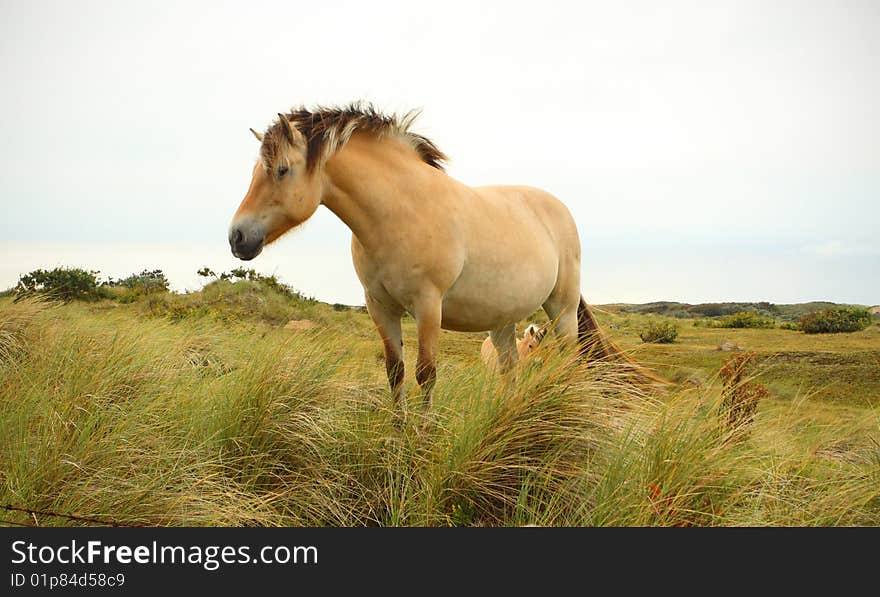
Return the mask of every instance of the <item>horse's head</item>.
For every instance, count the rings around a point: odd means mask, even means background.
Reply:
[[[313,215],[321,201],[321,187],[317,175],[307,168],[307,142],[302,133],[283,115],[279,114],[279,119],[262,135],[251,129],[252,133],[261,141],[260,159],[254,168],[250,186],[232,221],[228,237],[232,252],[237,257],[244,260],[251,260],[259,254],[264,246],[272,242],[292,228],[302,223]]]
[[[521,356],[526,356],[536,350],[546,334],[547,328],[546,324],[543,326],[539,326],[535,324],[530,324],[526,329],[522,340],[519,345]]]

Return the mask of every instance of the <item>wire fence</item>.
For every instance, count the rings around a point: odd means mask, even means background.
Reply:
[[[24,527],[41,526],[37,517],[50,517],[69,521],[89,523],[95,525],[114,527],[142,527],[146,525],[134,523],[128,523],[99,518],[56,512],[48,510],[39,510],[22,507],[9,504],[0,504],[0,508],[8,512],[19,512],[31,515],[34,519],[34,523],[24,523],[4,518],[0,519],[0,524],[5,524]]]

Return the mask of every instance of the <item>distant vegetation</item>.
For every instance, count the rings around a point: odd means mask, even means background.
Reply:
[[[208,267],[204,267],[197,271],[198,276],[209,278],[213,277],[216,281],[227,281],[233,283],[240,281],[249,281],[260,285],[265,288],[272,290],[287,297],[300,301],[315,303],[316,301],[313,297],[309,297],[302,294],[291,287],[279,281],[275,275],[269,275],[261,274],[252,269],[236,268],[228,272],[216,273]]]
[[[673,343],[678,335],[678,328],[674,324],[665,321],[659,322],[652,321],[638,334],[642,341],[646,343]]]
[[[102,290],[110,289],[108,299],[113,298],[122,303],[132,302],[143,296],[154,293],[166,293],[169,288],[169,282],[161,269],[152,270],[145,270],[122,279],[115,280],[111,278],[102,285]]]
[[[41,296],[67,302],[74,300],[95,300],[100,298],[98,281],[96,276],[100,272],[74,268],[57,268],[50,270],[38,269],[21,276],[15,290],[15,294],[19,299],[28,296]]]
[[[173,321],[205,317],[220,321],[258,321],[277,326],[296,319],[324,319],[324,309],[316,309],[318,301],[303,294],[278,280],[274,275],[261,274],[252,269],[237,268],[227,272],[217,273],[205,266],[197,272],[200,276],[211,279],[201,291],[182,294],[170,293],[152,295],[140,304],[142,311],[151,316],[166,317]]]
[[[855,307],[843,308],[830,309],[806,315],[801,318],[799,323],[800,329],[809,334],[822,333],[830,333],[853,332],[864,330],[872,324],[873,318],[868,309]]]
[[[762,316],[754,311],[745,311],[725,316],[715,322],[714,327],[725,328],[771,328],[775,327],[775,319]]]
[[[122,304],[137,302],[142,298],[147,299],[141,306],[147,314],[168,317],[176,321],[194,314],[209,315],[217,319],[256,319],[275,325],[293,319],[308,317],[316,300],[279,281],[275,275],[262,274],[252,269],[238,268],[218,273],[205,266],[196,272],[208,280],[202,292],[178,294],[170,291],[168,278],[161,269],[146,269],[123,278],[100,280],[98,271],[61,267],[48,270],[38,269],[21,276],[16,286],[0,293],[0,298],[12,295],[18,300],[33,296],[68,302],[75,300],[90,301],[109,299]],[[795,304],[775,304],[768,302],[741,302],[693,304],[662,301],[652,303],[611,305],[621,312],[692,320],[694,326],[721,328],[777,328],[812,333],[856,332],[868,328],[877,317],[864,307],[823,302]],[[638,333],[644,343],[670,343],[676,341],[679,331],[671,322],[660,323],[652,322]],[[350,306],[336,303],[330,306],[336,312],[350,311]],[[365,311],[362,306],[354,311]]]
[[[139,290],[144,294],[148,294],[151,292],[162,292],[167,291],[169,287],[169,283],[163,271],[159,269],[153,270],[146,269],[137,274],[133,274],[125,278],[117,280],[110,278],[106,284],[109,286],[122,287]]]
[[[169,291],[169,281],[161,269],[146,269],[123,278],[100,280],[98,271],[62,267],[48,270],[38,269],[21,276],[17,285],[3,295],[14,295],[16,300],[32,297],[69,302],[74,300],[89,301],[108,299],[121,304],[133,303],[145,299],[139,306],[147,314],[167,317],[176,321],[194,314],[207,315],[226,321],[230,319],[255,319],[277,324],[308,315],[308,307],[318,304],[314,298],[306,296],[280,281],[273,275],[261,274],[252,269],[237,268],[230,271],[217,273],[205,266],[196,273],[210,279],[201,292],[178,294]],[[333,310],[343,311],[349,308],[338,303]]]
[[[155,292],[168,292],[169,282],[162,270],[145,270],[121,279],[109,278],[103,282],[99,281],[98,271],[73,268],[60,267],[49,270],[38,269],[20,276],[19,281],[13,291],[18,299],[35,296],[66,302],[77,300],[93,301],[103,298],[111,299],[124,303],[132,302],[141,296]]]
[[[654,313],[661,316],[687,319],[704,318],[717,318],[732,315],[743,312],[753,312],[760,316],[785,321],[796,321],[802,316],[812,312],[842,306],[837,304],[828,302],[812,302],[796,304],[777,304],[766,302],[740,302],[692,304],[664,301],[641,304],[623,304],[619,306],[620,310],[627,313],[646,314]]]
[[[279,283],[259,280],[239,279],[233,282],[228,279],[218,279],[209,283],[200,291],[183,294],[167,293],[150,295],[138,304],[144,314],[157,317],[164,317],[176,322],[186,319],[200,319],[205,317],[218,321],[256,321],[275,326],[282,325],[293,319],[325,319],[325,309],[316,309],[318,302],[305,297]]]
[[[798,304],[775,304],[767,302],[745,303],[720,303],[690,304],[664,301],[642,304],[628,304],[612,305],[624,313],[651,315],[683,319],[693,319],[693,326],[716,328],[776,328],[795,331],[802,331],[809,334],[821,333],[857,332],[865,329],[879,318],[868,309],[858,305],[843,305],[827,302],[814,302]],[[655,341],[642,339],[646,342]]]

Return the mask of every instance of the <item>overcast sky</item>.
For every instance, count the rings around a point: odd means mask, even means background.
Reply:
[[[691,302],[733,300],[880,302],[880,75],[880,2],[428,2],[3,2],[0,23],[3,92],[0,96],[0,288],[13,285],[20,274],[36,267],[83,266],[118,276],[153,267],[163,267],[177,289],[198,287],[198,267],[234,268],[226,239],[227,224],[246,191],[258,146],[247,128],[264,129],[274,114],[295,104],[340,103],[366,98],[388,112],[423,108],[416,130],[432,138],[451,158],[449,174],[469,184],[527,184],[551,190],[571,208],[583,243],[583,292],[591,302],[677,300]],[[284,238],[247,266],[275,274],[295,287],[330,302],[362,303],[362,292],[350,262],[348,229],[323,208],[304,228]]]

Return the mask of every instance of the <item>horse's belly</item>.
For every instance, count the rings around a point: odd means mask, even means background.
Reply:
[[[504,327],[527,317],[542,306],[555,286],[557,274],[555,266],[544,264],[540,267],[499,268],[485,271],[465,271],[444,296],[442,312],[442,327],[449,330],[471,332],[487,331]]]

